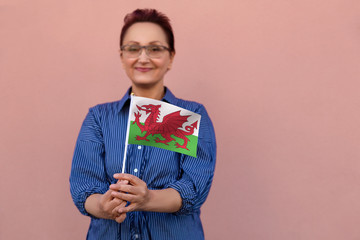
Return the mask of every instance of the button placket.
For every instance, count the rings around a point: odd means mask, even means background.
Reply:
[[[138,147],[137,145],[137,150],[134,151],[135,159],[135,160],[132,165],[131,173],[136,176],[138,177],[140,173],[140,168],[143,156],[143,147],[139,145]]]

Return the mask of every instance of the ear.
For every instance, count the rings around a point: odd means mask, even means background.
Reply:
[[[119,49],[120,59],[122,64],[122,68],[125,69],[124,64],[124,59],[122,51]]]
[[[175,52],[171,52],[170,55],[170,60],[167,70],[170,70],[172,66],[173,60],[174,62]]]

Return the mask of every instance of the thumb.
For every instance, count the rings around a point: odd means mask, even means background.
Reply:
[[[104,193],[102,198],[104,202],[105,201],[108,201],[113,199],[114,197],[110,194],[114,191],[110,189],[108,190]]]

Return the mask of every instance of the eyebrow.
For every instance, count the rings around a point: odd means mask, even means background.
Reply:
[[[159,41],[152,41],[148,43],[151,44],[157,44],[155,43],[163,44]],[[140,45],[139,42],[135,41],[130,41],[126,44],[133,43]]]

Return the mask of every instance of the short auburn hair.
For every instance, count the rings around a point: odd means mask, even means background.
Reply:
[[[120,38],[120,48],[123,44],[123,40],[126,33],[129,28],[134,24],[140,22],[149,22],[154,23],[158,25],[162,28],[165,33],[169,47],[170,51],[171,52],[175,53],[174,40],[174,36],[172,28],[170,23],[170,19],[164,14],[160,12],[155,9],[137,9],[131,13],[127,14],[124,19],[124,24],[121,31]]]

